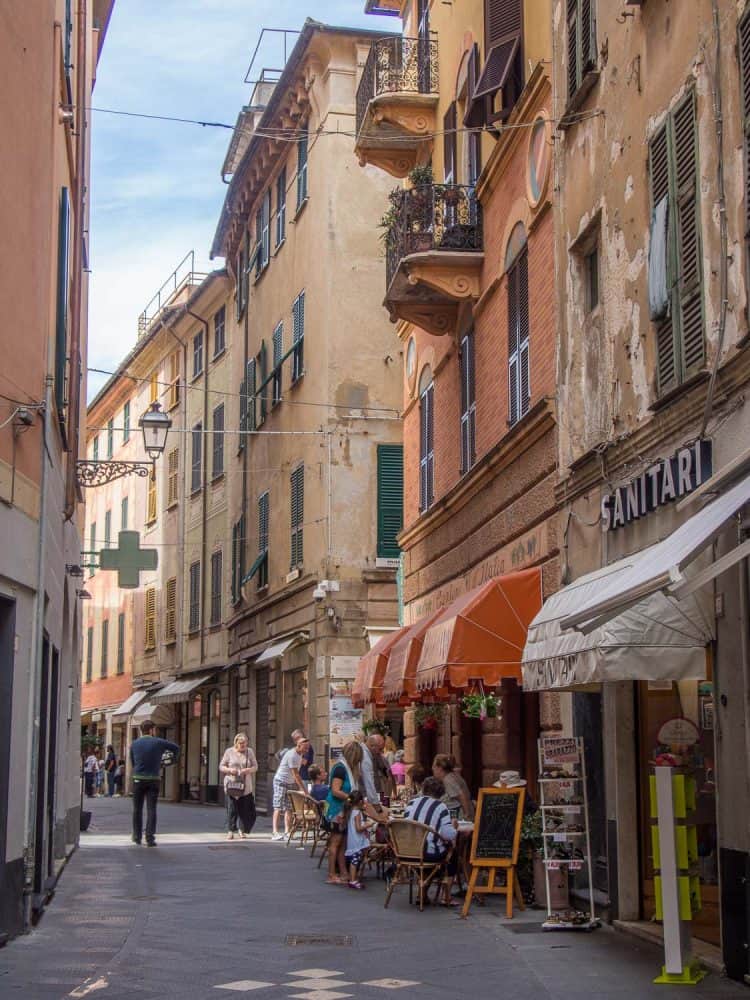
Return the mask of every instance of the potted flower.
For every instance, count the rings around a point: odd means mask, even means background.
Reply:
[[[429,731],[433,731],[437,729],[444,712],[443,705],[439,704],[424,704],[418,706],[415,711],[415,722],[418,728]]]
[[[461,710],[464,717],[482,720],[486,718],[493,718],[497,717],[501,704],[501,700],[492,694],[486,694],[482,691],[475,693],[471,693],[465,696],[461,700]]]
[[[374,719],[365,720],[362,724],[362,731],[366,737],[375,734],[380,735],[384,737],[390,734],[390,726],[383,720],[372,718]]]

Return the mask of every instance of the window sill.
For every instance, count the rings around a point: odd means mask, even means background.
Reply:
[[[688,393],[696,386],[701,384],[710,378],[710,374],[707,370],[703,370],[690,377],[680,384],[660,397],[650,404],[649,409],[652,412],[658,412],[682,396]]]
[[[599,70],[589,70],[584,75],[581,84],[575,92],[571,96],[560,120],[558,124],[558,129],[563,131],[577,123],[576,114],[585,102],[591,92],[599,81],[600,75]]]
[[[222,627],[221,621],[220,621],[209,624],[208,633],[215,633],[219,631]]]
[[[202,485],[192,489],[190,495],[191,500],[197,498],[201,494],[202,490]]]
[[[165,511],[168,512],[173,510],[178,507],[180,501],[176,500],[170,503],[166,506]]]
[[[272,401],[271,408],[271,412],[272,412],[278,408],[281,404],[283,400],[283,397],[280,398]]]
[[[190,384],[193,384],[204,375],[204,368],[199,371],[193,373],[190,380]]]
[[[224,480],[225,476],[225,472],[223,471],[215,475],[214,475],[211,481],[211,485],[212,487],[219,484]]]
[[[155,644],[154,646],[145,646],[144,649],[144,653],[151,654],[155,653],[156,648]]]
[[[176,636],[172,637],[170,636],[169,638],[165,638],[164,643],[165,646],[175,646],[177,641]]]
[[[226,351],[226,347],[222,347],[220,351],[216,353],[212,356],[212,361],[214,362],[220,359],[225,355]]]
[[[287,241],[285,236],[275,247],[273,253],[274,258],[278,254]]]
[[[291,388],[295,388],[301,382],[307,372],[304,369],[296,378],[291,381],[290,386]]]
[[[145,528],[149,529],[155,526],[157,522],[158,518],[154,518],[145,522]]]
[[[264,275],[269,269],[270,259],[269,262],[264,265],[260,271],[256,273],[253,279],[253,284],[256,285],[261,281]]]
[[[196,627],[188,630],[188,638],[194,638],[199,637],[201,631],[200,627]]]
[[[297,205],[294,217],[293,222],[296,223],[299,217],[308,203],[309,199],[309,194],[306,194],[302,202]]]

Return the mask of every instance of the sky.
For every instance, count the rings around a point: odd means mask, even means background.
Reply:
[[[195,268],[204,272],[224,263],[209,260],[209,252],[226,189],[219,174],[231,135],[231,130],[109,114],[96,110],[91,113],[92,153],[90,267],[89,366],[112,372],[136,342],[138,315],[188,252],[195,251]],[[243,82],[262,27],[299,30],[308,15],[333,25],[362,26],[398,32],[399,20],[364,15],[364,0],[327,0],[317,5],[305,0],[116,0],[97,74],[92,107],[234,124],[241,108],[250,98],[251,86]],[[252,74],[261,66],[280,67],[284,60],[279,36],[268,36]],[[106,380],[108,375],[89,373],[88,391],[90,400]]]

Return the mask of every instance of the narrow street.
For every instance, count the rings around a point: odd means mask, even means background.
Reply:
[[[384,999],[388,997],[442,998],[529,997],[553,1000],[684,996],[684,990],[651,985],[660,964],[659,949],[627,939],[606,928],[591,934],[546,934],[539,929],[539,913],[529,912],[511,922],[499,918],[499,905],[494,902],[465,922],[444,909],[409,907],[405,890],[397,890],[387,911],[383,907],[382,883],[373,879],[362,894],[326,884],[307,852],[270,842],[270,822],[262,817],[251,841],[226,843],[221,809],[160,804],[158,848],[132,846],[128,837],[130,799],[96,799],[92,826],[59,881],[56,897],[37,928],[0,951],[0,996],[49,1000],[92,996],[106,1000],[220,1000],[221,996],[258,996],[259,1000],[293,997],[303,1000]],[[697,1000],[745,996],[743,989],[712,974],[689,994]],[[293,944],[295,936],[315,939],[308,943]]]

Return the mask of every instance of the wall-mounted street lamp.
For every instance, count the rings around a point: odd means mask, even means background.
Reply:
[[[93,487],[105,484],[132,473],[145,478],[154,472],[157,458],[164,452],[168,433],[172,423],[168,415],[162,411],[159,402],[153,402],[150,407],[139,420],[139,425],[142,430],[145,450],[152,462],[134,462],[110,460],[79,460],[76,465],[78,484],[82,487]]]

